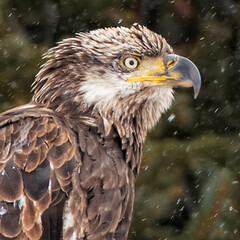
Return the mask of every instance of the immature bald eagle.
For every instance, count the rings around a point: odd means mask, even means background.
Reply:
[[[69,239],[73,240],[78,239],[127,239],[133,208],[135,179],[139,171],[142,145],[147,132],[158,120],[163,112],[170,107],[173,97],[173,87],[181,86],[188,87],[193,86],[196,97],[200,88],[200,75],[194,64],[185,58],[175,55],[171,48],[161,36],[138,24],[129,29],[124,27],[100,29],[64,40],[46,54],[47,61],[38,74],[34,83],[34,95],[30,103],[0,114],[0,239]]]

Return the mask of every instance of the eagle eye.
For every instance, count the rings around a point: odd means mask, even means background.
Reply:
[[[123,66],[130,70],[132,70],[137,69],[140,64],[140,58],[139,58],[135,56],[127,56],[129,57],[125,57],[122,62]]]

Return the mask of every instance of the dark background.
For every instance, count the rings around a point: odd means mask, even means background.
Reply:
[[[77,32],[110,26],[131,26],[134,22],[138,22],[163,35],[174,48],[176,53],[189,57],[198,66],[202,76],[202,87],[198,99],[193,101],[193,90],[177,89],[176,100],[173,106],[160,121],[158,125],[149,134],[144,149],[144,156],[141,172],[137,182],[135,210],[131,229],[129,235],[129,240],[186,240],[190,239],[199,240],[240,240],[240,234],[240,90],[240,0],[131,0],[88,0],[82,1],[68,0],[0,0],[0,112],[27,102],[31,99],[30,87],[43,61],[40,56],[50,47],[64,38],[72,36]]]

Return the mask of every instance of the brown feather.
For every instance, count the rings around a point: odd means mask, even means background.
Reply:
[[[24,203],[23,212],[21,218],[24,232],[29,230],[33,228],[35,224],[35,220],[36,221],[38,216],[37,209],[35,209],[33,201],[26,197],[23,199],[25,200]]]
[[[27,237],[32,240],[36,240],[40,239],[40,238],[42,234],[42,225],[39,223],[35,222],[34,226],[29,230],[27,231],[26,232]]]
[[[38,210],[39,212],[43,212],[48,208],[50,204],[52,199],[51,198],[51,193],[52,192],[48,191],[43,195],[43,197],[37,201],[36,202],[35,206]]]
[[[0,213],[1,211],[0,218],[1,227],[0,229],[0,233],[6,237],[11,238],[18,236],[21,231],[21,226],[19,225],[19,221],[21,210],[17,204],[17,206],[13,206],[12,204],[1,201],[0,202]],[[4,214],[4,212],[5,211],[8,213]]]
[[[9,160],[8,162],[1,173],[0,178],[0,200],[8,201],[9,202],[17,200],[22,195],[23,191],[23,183],[21,175],[21,171],[18,168],[14,163],[13,161]]]

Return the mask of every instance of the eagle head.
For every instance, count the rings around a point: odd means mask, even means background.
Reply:
[[[66,111],[72,105],[72,111],[77,111],[82,113],[88,109],[92,109],[98,112],[106,119],[119,120],[128,119],[140,114],[145,123],[147,128],[151,128],[156,122],[164,111],[170,107],[173,99],[173,88],[178,87],[193,87],[195,98],[200,90],[201,80],[200,75],[196,66],[189,60],[173,53],[173,50],[162,36],[153,32],[141,25],[136,24],[130,28],[122,27],[100,29],[84,33],[77,34],[76,37],[66,39],[61,42],[55,47],[49,50],[45,56],[48,60],[43,66],[36,78],[34,85],[34,94],[33,99],[35,102],[44,103],[58,111]]]

